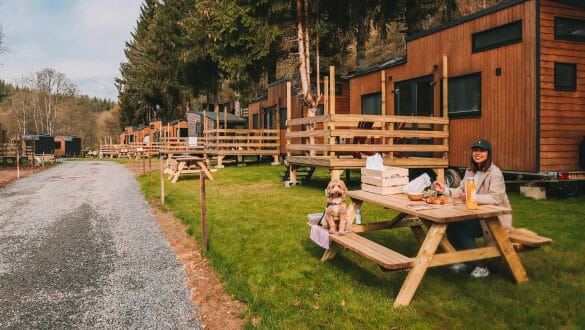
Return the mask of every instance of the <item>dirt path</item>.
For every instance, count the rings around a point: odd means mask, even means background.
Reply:
[[[1,188],[14,181],[17,179],[17,172],[16,167],[0,167],[0,188]],[[46,169],[45,167],[41,168],[36,167],[30,168],[32,167],[25,167],[20,169],[20,177],[23,178],[31,175],[35,173],[38,173]]]
[[[198,318],[206,329],[242,329],[242,322],[238,315],[244,312],[247,307],[241,302],[233,299],[224,289],[216,273],[211,268],[207,259],[200,254],[200,250],[195,239],[187,234],[186,226],[167,212],[159,210],[160,200],[156,199],[149,201],[153,212],[157,219],[159,225],[165,236],[168,243],[176,254],[180,262],[184,265],[189,289],[191,290],[191,299],[198,308]],[[138,176],[143,173],[142,163],[129,163],[124,165]],[[152,174],[159,175],[159,171]]]

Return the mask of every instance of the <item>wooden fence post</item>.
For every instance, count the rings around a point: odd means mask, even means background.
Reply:
[[[161,191],[160,193],[161,203],[163,206],[165,202],[165,198],[164,179],[164,160],[162,154],[160,157],[160,176]]]
[[[16,151],[16,159],[17,175],[17,179],[21,178],[20,177],[20,145],[18,145],[22,142],[18,141],[17,140]]]
[[[202,227],[201,231],[202,243],[201,241],[202,247],[202,253],[205,254],[207,253],[207,235],[206,212],[206,199],[205,180],[205,176],[202,171],[200,174],[200,188],[201,210],[201,225]]]
[[[153,184],[152,171],[152,169],[151,154],[152,153],[148,152],[148,156],[149,170],[149,182],[151,186]]]

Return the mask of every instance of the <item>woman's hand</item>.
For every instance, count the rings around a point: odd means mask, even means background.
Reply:
[[[437,181],[435,181],[433,185],[433,189],[434,189],[438,192],[442,194],[446,193],[445,192],[445,188],[443,184]]]

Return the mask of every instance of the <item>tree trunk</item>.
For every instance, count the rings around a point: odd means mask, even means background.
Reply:
[[[422,9],[420,5],[418,5],[417,0],[406,0],[406,15],[407,35],[411,35],[420,32],[422,29]]]
[[[356,39],[356,63],[358,71],[366,67],[366,43],[368,38],[369,30],[368,26],[369,22],[368,18],[363,18],[358,25],[358,29]]]
[[[317,101],[311,89],[310,76],[310,59],[309,52],[310,42],[309,38],[310,34],[309,28],[308,15],[309,4],[308,0],[297,0],[297,31],[299,51],[300,65],[299,69],[301,84],[301,88],[303,96],[303,104],[307,109],[307,117],[314,117],[316,113]],[[310,137],[310,143],[312,146],[315,142],[314,137]],[[315,151],[310,151],[311,156],[316,155]],[[310,130],[314,130],[314,125],[310,125]]]

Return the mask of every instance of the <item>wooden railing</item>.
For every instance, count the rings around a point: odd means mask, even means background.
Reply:
[[[290,128],[287,134],[287,155],[291,156],[298,155],[312,157],[324,157],[337,158],[350,155],[360,158],[365,154],[381,153],[386,158],[411,158],[409,157],[436,159],[438,164],[448,164],[448,139],[449,135],[448,126],[449,122],[447,118],[439,117],[425,117],[381,115],[356,115],[334,114],[288,120],[288,124]]]
[[[235,154],[239,153],[258,152],[278,152],[279,145],[279,130],[275,129],[212,129],[204,131],[204,140],[205,150],[208,150],[212,153],[219,151],[229,151]]]

